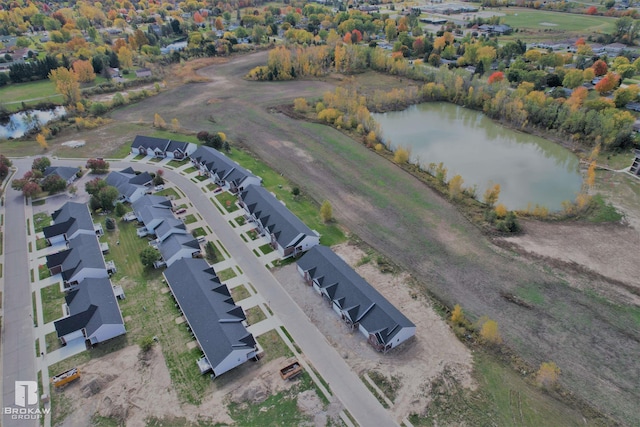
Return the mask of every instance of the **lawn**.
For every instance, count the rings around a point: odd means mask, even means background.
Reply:
[[[51,276],[51,274],[49,270],[46,265],[40,265],[38,266],[39,274],[39,279],[42,280],[47,278]]]
[[[313,200],[303,194],[295,197],[290,193],[293,185],[282,176],[264,163],[245,151],[232,148],[228,156],[263,179],[263,186],[270,191],[276,194],[279,200],[284,201],[288,209],[313,230],[318,231],[321,235],[321,243],[328,246],[334,245],[345,241],[346,237],[340,228],[333,223],[326,224],[321,221],[319,214],[319,205]],[[224,203],[219,194],[218,199]]]
[[[224,270],[217,272],[218,279],[222,282],[224,282],[233,278],[237,276],[237,274],[234,269],[230,267]]]
[[[292,357],[293,353],[282,339],[276,330],[271,330],[257,337],[256,339],[264,351],[264,356],[262,360],[266,363],[279,357]]]
[[[165,189],[155,193],[155,195],[162,196],[173,196],[174,199],[180,198],[180,197],[174,188],[167,188]]]
[[[198,227],[192,231],[192,236],[196,237],[205,236],[207,234],[203,227]]]
[[[53,331],[45,336],[45,340],[46,352],[49,353],[58,349],[61,348],[61,344],[59,339],[57,335],[57,332]]]
[[[565,13],[549,11],[542,11],[527,9],[521,9],[509,8],[502,20],[503,23],[519,29],[554,30],[596,33],[606,33],[610,34],[614,31],[616,18]]]
[[[36,240],[36,249],[39,250],[46,248],[48,246],[45,238],[40,238]]]
[[[7,85],[0,89],[0,98],[5,106],[16,103],[20,103],[27,100],[38,99],[30,103],[35,104],[41,102],[49,102],[62,103],[62,96],[57,94],[53,82],[47,79],[39,81]]]
[[[236,204],[237,200],[237,197],[227,192],[223,192],[214,197],[224,206],[229,213],[236,211],[239,209],[238,205]]]
[[[51,225],[52,219],[50,215],[45,212],[41,212],[33,215],[33,217],[35,232],[37,233],[42,231],[44,227]]]
[[[250,294],[244,285],[239,285],[229,290],[234,301],[234,302],[238,303],[237,302],[247,298],[251,295]]]
[[[189,214],[185,217],[184,217],[183,221],[185,224],[189,224],[193,223],[197,221],[197,219],[194,214]]]
[[[143,337],[158,336],[162,345],[162,350],[174,386],[181,401],[197,405],[210,388],[215,386],[208,377],[201,375],[194,361],[200,357],[200,349],[189,350],[186,345],[193,340],[186,328],[176,325],[175,320],[180,314],[170,293],[161,291],[167,287],[161,280],[161,271],[144,267],[141,263],[138,254],[148,246],[148,240],[136,237],[135,224],[118,221],[118,229],[114,232],[105,234],[100,240],[109,242],[111,250],[106,256],[106,260],[114,260],[118,271],[112,278],[113,283],[122,286],[127,298],[119,302],[127,329],[127,334],[123,339],[122,345],[137,344]],[[119,245],[114,244],[117,240],[121,241]]]
[[[41,289],[41,297],[44,323],[48,323],[63,317],[62,305],[65,303],[64,293],[60,291],[60,284],[57,283]]]
[[[251,325],[255,324],[261,321],[266,319],[266,316],[260,306],[255,306],[246,310],[245,314],[246,314],[248,324]]]
[[[241,226],[245,224],[246,222],[246,221],[245,217],[241,215],[242,216],[239,216],[234,219],[237,224]]]
[[[174,160],[170,160],[167,164],[167,166],[172,166],[170,167],[178,168],[184,165],[189,161],[186,159],[180,161],[173,159]]]
[[[261,252],[265,255],[266,255],[274,251],[273,247],[268,243],[267,244],[261,245],[259,248]]]

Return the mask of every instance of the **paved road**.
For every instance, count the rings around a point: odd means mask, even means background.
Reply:
[[[4,250],[5,262],[3,267],[4,271],[4,315],[2,329],[2,361],[3,391],[3,407],[14,406],[15,396],[15,388],[14,381],[36,381],[35,356],[28,252],[25,236],[26,224],[24,199],[21,193],[14,190],[8,185],[5,195],[5,212],[4,225],[5,241]],[[39,425],[38,420],[12,420],[10,416],[3,415],[2,426],[7,427],[15,426],[20,427],[35,426]],[[30,168],[32,160],[27,159],[13,163],[18,166],[17,177]]]
[[[224,244],[227,250],[265,300],[269,301],[270,306],[286,327],[293,338],[321,375],[329,384],[332,392],[343,404],[362,427],[377,426],[385,427],[398,425],[391,415],[376,399],[319,330],[314,326],[302,310],[273,276],[257,258],[234,230],[225,220],[209,199],[210,195],[205,194],[187,178],[165,168],[165,178],[177,185],[186,195]],[[115,170],[131,166],[138,170],[153,172],[158,169],[158,165],[111,161],[111,168]],[[69,160],[57,160],[56,164],[75,166],[82,162]]]

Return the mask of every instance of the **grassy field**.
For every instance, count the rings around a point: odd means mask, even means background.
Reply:
[[[44,212],[40,212],[33,215],[34,227],[36,233],[37,233],[42,231],[44,227],[51,225],[52,219],[50,215],[48,213]]]
[[[62,306],[65,302],[64,294],[60,290],[60,284],[57,283],[41,289],[41,297],[44,323],[48,323],[63,317]]]
[[[56,93],[54,84],[48,80],[42,80],[40,81],[8,85],[0,88],[0,105],[4,106],[11,111],[20,108],[23,101],[30,105],[34,105],[41,102],[45,102],[62,103],[62,96]]]
[[[229,290],[234,301],[234,302],[238,303],[237,302],[247,298],[251,295],[250,294],[244,285],[239,285]]]
[[[261,321],[266,319],[266,316],[260,307],[261,306],[255,306],[246,310],[247,324],[251,325],[255,324]]]
[[[501,19],[504,23],[518,29],[553,30],[559,30],[568,32],[597,33],[610,33],[614,31],[616,18],[565,13],[561,12],[545,11],[526,9],[510,8],[504,12],[505,16]]]

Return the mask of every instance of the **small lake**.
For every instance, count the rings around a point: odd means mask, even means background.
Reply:
[[[66,113],[65,107],[60,106],[50,110],[32,110],[11,114],[7,122],[0,125],[0,139],[19,138],[23,136],[32,129],[40,127],[53,120],[63,117]]]
[[[482,113],[448,103],[427,103],[412,106],[402,111],[377,114],[371,114],[381,126],[384,138],[394,148],[399,146],[410,147],[412,160],[419,160],[421,165],[443,162],[448,171],[447,179],[459,174],[464,178],[464,187],[477,186],[477,194],[480,201],[490,182],[501,184],[500,202],[510,209],[526,209],[529,203],[546,207],[551,211],[560,210],[562,201],[574,200],[582,185],[582,177],[579,171],[579,160],[574,154],[557,144],[542,138],[508,129],[494,122]]]

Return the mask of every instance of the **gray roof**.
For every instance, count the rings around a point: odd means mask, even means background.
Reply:
[[[217,174],[220,179],[228,182],[232,182],[238,185],[249,176],[254,177],[256,176],[230,159],[222,153],[210,147],[204,146],[199,146],[190,156],[191,159],[205,165],[206,169],[210,172]]]
[[[250,185],[239,194],[249,212],[255,216],[261,223],[263,227],[273,234],[281,247],[285,248],[294,246],[306,236],[315,236],[315,233],[287,208],[263,187],[256,185]]]
[[[185,154],[190,143],[186,142],[172,140],[168,139],[158,138],[140,135],[137,135],[131,145],[132,148],[140,148],[140,147],[153,150],[159,150],[165,152],[173,152],[177,150]]]
[[[42,229],[46,238],[49,238],[63,234],[71,235],[78,229],[88,230],[93,232],[94,228],[93,221],[87,205],[73,202],[67,202],[58,210],[52,213],[53,224]]]
[[[150,174],[147,171],[139,174],[135,174],[135,171],[130,167],[121,171],[111,171],[106,178],[107,184],[117,188],[120,194],[129,197],[139,188],[152,181]]]
[[[100,327],[105,324],[118,324],[123,325],[124,323],[116,298],[113,291],[111,281],[107,278],[87,278],[81,282],[77,288],[69,292],[65,298],[67,304],[69,309],[70,316],[53,323],[59,337],[63,336],[83,328],[86,328],[86,336],[90,336]]]
[[[250,351],[256,348],[255,338],[246,329],[242,323],[245,317],[241,307],[235,305],[226,285],[221,284],[213,268],[208,265],[203,259],[181,259],[165,270],[164,275],[199,344],[211,366],[215,368],[223,360],[233,351],[243,349]]]
[[[186,226],[183,221],[176,218],[168,218],[163,220],[160,224],[155,230],[157,236],[162,236],[166,234],[172,230],[180,234],[186,234]]]
[[[134,213],[145,225],[151,223],[154,219],[165,218],[174,218],[173,213],[171,209],[172,205],[171,201],[167,198],[163,196],[146,195],[135,201],[132,205]]]
[[[200,251],[200,246],[197,240],[189,234],[173,234],[161,243],[158,248],[165,262],[169,261],[171,258],[183,249],[187,249],[191,252]]]
[[[46,177],[50,175],[56,175],[63,179],[66,181],[70,179],[80,171],[80,169],[76,167],[54,166],[50,166],[45,169],[43,176]]]
[[[96,236],[88,234],[81,234],[68,241],[68,249],[66,250],[46,257],[48,269],[60,265],[62,268],[62,276],[64,280],[71,280],[75,274],[85,268],[106,269],[103,256]]]
[[[345,311],[353,323],[359,322],[370,333],[374,333],[378,338],[379,342],[387,344],[403,327],[415,327],[415,325],[387,300],[374,288],[360,276],[344,261],[329,248],[325,246],[318,245],[309,250],[296,264],[303,270],[308,273],[340,308]]]

